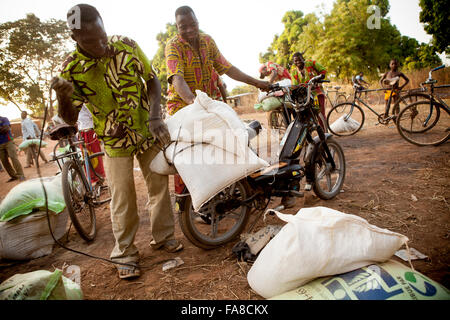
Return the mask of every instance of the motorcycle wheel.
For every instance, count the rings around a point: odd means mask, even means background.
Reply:
[[[242,204],[242,201],[248,198],[250,193],[250,188],[246,180],[241,180],[226,188],[200,208],[198,212],[193,209],[191,197],[187,197],[184,208],[181,212],[179,219],[181,229],[185,236],[196,246],[205,249],[213,249],[229,242],[239,235],[245,228],[249,218],[250,207]]]

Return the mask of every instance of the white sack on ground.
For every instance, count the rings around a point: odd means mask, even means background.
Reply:
[[[199,210],[201,206],[229,185],[262,168],[268,166],[267,162],[260,158],[248,147],[248,133],[245,125],[234,110],[225,103],[211,99],[204,92],[196,91],[197,95],[194,104],[185,107],[166,120],[167,125],[173,142],[165,151],[165,157],[161,151],[151,163],[150,170],[160,174],[173,174],[174,170],[170,167],[172,163],[188,188],[191,196],[194,209]]]
[[[55,242],[51,236],[45,211],[41,211],[24,216],[20,216],[12,220],[5,222],[0,222],[0,259],[21,260],[26,260],[35,259],[49,254],[52,252]],[[57,240],[61,239],[67,232],[68,213],[66,209],[58,214],[50,211],[49,216],[53,234]]]
[[[345,273],[375,263],[381,263],[389,260],[398,249],[409,240],[406,236],[383,229],[370,224],[363,218],[322,207],[301,209],[296,215],[287,215],[276,212],[277,216],[287,223],[283,228],[266,246],[261,252],[247,275],[248,282],[252,289],[264,298],[270,298],[299,287],[316,278]]]
[[[344,119],[347,115],[343,115],[337,120],[332,124],[331,123],[330,128],[333,132],[337,133],[341,133],[350,132],[355,130],[360,126],[359,122],[351,118],[351,116],[346,122]]]

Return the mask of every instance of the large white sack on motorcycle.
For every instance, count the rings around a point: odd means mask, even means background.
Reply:
[[[406,236],[383,229],[370,224],[363,218],[323,207],[301,209],[296,215],[287,215],[276,212],[277,216],[287,223],[282,229],[266,246],[261,252],[247,275],[248,283],[254,291],[265,298],[270,298],[294,289],[315,279],[321,277],[345,273],[371,264],[384,262],[391,258],[398,249],[409,240]]]
[[[167,147],[165,151],[165,156],[161,150],[152,161],[150,165],[151,171],[161,175],[173,175],[177,173],[177,171],[173,163],[175,156],[181,151],[187,147],[191,147],[193,143],[180,142],[176,143],[172,143]]]
[[[186,148],[181,152],[177,153],[173,161],[176,168],[183,181],[186,185],[192,198],[192,203],[194,210],[198,211],[201,207],[204,204],[225,188],[260,169],[268,165],[265,161],[259,158],[251,149],[247,147],[246,154],[238,156],[210,144],[195,144],[190,148]],[[182,149],[177,147],[177,151]]]
[[[224,102],[213,100],[204,92],[197,90],[197,95],[194,103],[181,109],[172,116],[165,120],[172,140],[173,141],[196,143],[201,143],[205,142],[241,156],[245,154],[248,143],[248,134],[245,125],[234,110]]]
[[[360,125],[360,123],[350,117],[347,121],[343,119],[348,115],[343,115],[337,120],[332,124],[331,123],[330,128],[333,132],[337,133],[341,133],[350,132],[356,130]]]
[[[150,165],[151,170],[160,174],[168,174],[173,173],[172,163],[189,190],[191,196],[194,209],[199,210],[201,206],[229,185],[262,168],[268,166],[267,162],[257,156],[250,148],[248,142],[248,132],[246,126],[234,110],[225,103],[211,99],[204,93],[197,90],[197,96],[193,104],[185,107],[166,120],[167,125],[173,142],[165,151],[165,156],[160,152]]]

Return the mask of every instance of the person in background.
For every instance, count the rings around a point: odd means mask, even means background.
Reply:
[[[76,48],[64,62],[61,76],[53,79],[51,85],[57,94],[59,115],[68,125],[75,125],[79,115],[79,111],[84,103],[92,115],[96,134],[103,142],[106,155],[105,162],[106,175],[112,196],[110,205],[112,226],[115,242],[110,257],[116,264],[119,278],[124,279],[140,277],[139,258],[139,251],[134,243],[140,220],[138,212],[136,188],[134,178],[134,160],[137,159],[146,183],[150,205],[149,209],[152,239],[150,243],[154,250],[163,249],[171,254],[183,249],[183,244],[175,238],[174,216],[170,201],[168,177],[157,174],[149,169],[151,162],[164,146],[170,143],[170,135],[166,125],[161,117],[161,85],[152,68],[150,61],[135,41],[123,36],[107,36],[101,16],[95,7],[85,4],[78,4],[67,12],[67,19]],[[74,15],[79,24],[72,22]]]
[[[6,182],[10,182],[18,179],[23,182],[25,179],[22,166],[18,159],[16,146],[13,141],[13,137],[11,131],[10,123],[8,118],[0,116],[0,160],[4,168],[7,172],[10,177],[10,179]],[[12,165],[10,164],[9,159],[11,159]]]
[[[87,151],[89,155],[100,152],[102,151],[100,142],[98,139],[94,129],[94,125],[92,115],[84,104],[79,112],[77,124],[78,130],[80,137],[84,140],[86,147]],[[103,164],[103,157],[96,157],[91,160],[94,169],[97,174],[103,178],[106,177]],[[96,184],[99,179],[91,169],[90,175],[92,183]]]
[[[213,70],[212,73],[212,79],[211,84],[216,87],[211,88],[211,95],[213,99],[217,100],[221,100],[226,103],[227,96],[226,87],[226,86],[221,77]]]
[[[368,84],[364,79],[364,75],[363,72],[360,72],[359,74],[355,76],[355,83],[359,85],[364,88],[366,88],[365,85],[368,87],[369,86],[369,82]]]
[[[325,68],[321,64],[314,60],[306,60],[300,52],[293,53],[293,65],[291,69],[291,76],[293,85],[304,84],[309,82],[309,80],[318,75],[322,75],[326,76],[327,72]],[[314,96],[317,96],[319,102],[320,110],[325,120],[326,119],[325,108],[325,97],[322,85],[319,85],[314,88],[312,92]]]
[[[215,72],[219,76],[224,74],[237,81],[243,82],[259,88],[263,90],[267,90],[269,86],[269,82],[256,79],[244,73],[225,59],[221,53],[212,37],[204,33],[201,33],[199,29],[199,23],[193,10],[188,6],[183,6],[176,9],[175,14],[176,26],[179,33],[168,41],[165,48],[165,53],[167,69],[167,78],[169,85],[167,106],[169,115],[173,115],[182,108],[193,103],[195,99],[195,91],[200,90],[204,92],[214,99],[214,90],[217,86],[213,76]],[[179,175],[175,175],[174,178],[176,199],[175,204],[175,208],[177,211],[184,206],[184,197],[176,196],[184,193],[185,187],[184,183]]]
[[[389,110],[390,106],[388,103],[392,91],[392,97],[394,105],[399,99],[399,95],[402,90],[410,81],[409,79],[403,72],[399,71],[399,63],[397,59],[392,59],[389,64],[390,70],[381,77],[380,82],[381,86],[386,89],[385,94],[386,107],[385,108],[385,118],[389,117]],[[399,86],[401,77],[404,81],[403,85]]]
[[[291,76],[288,70],[280,65],[270,61],[260,66],[259,73],[260,71],[260,79],[264,79],[265,77],[269,77],[268,81],[271,84],[278,82],[282,80],[287,79],[291,80]]]
[[[21,124],[22,134],[23,140],[40,139],[40,132],[38,127],[35,122],[30,119],[26,111],[22,111],[21,116],[22,120]],[[26,164],[25,168],[28,168],[32,166],[34,158],[34,155],[38,153],[39,146],[35,144],[31,144],[26,150]],[[39,153],[40,156],[45,163],[48,163],[48,161],[44,155],[42,148]]]

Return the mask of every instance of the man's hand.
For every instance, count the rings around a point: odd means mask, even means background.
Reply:
[[[59,97],[64,97],[66,98],[71,97],[72,93],[73,95],[74,88],[71,82],[68,81],[60,77],[53,77],[50,83],[52,89],[54,89]]]
[[[161,119],[153,119],[155,120],[150,120],[149,129],[150,132],[160,144],[163,147],[169,145],[171,142],[171,138],[167,126],[163,120]]]
[[[263,81],[257,80],[257,83],[256,81],[255,86],[263,91],[269,91],[269,89],[270,83],[267,81]]]

